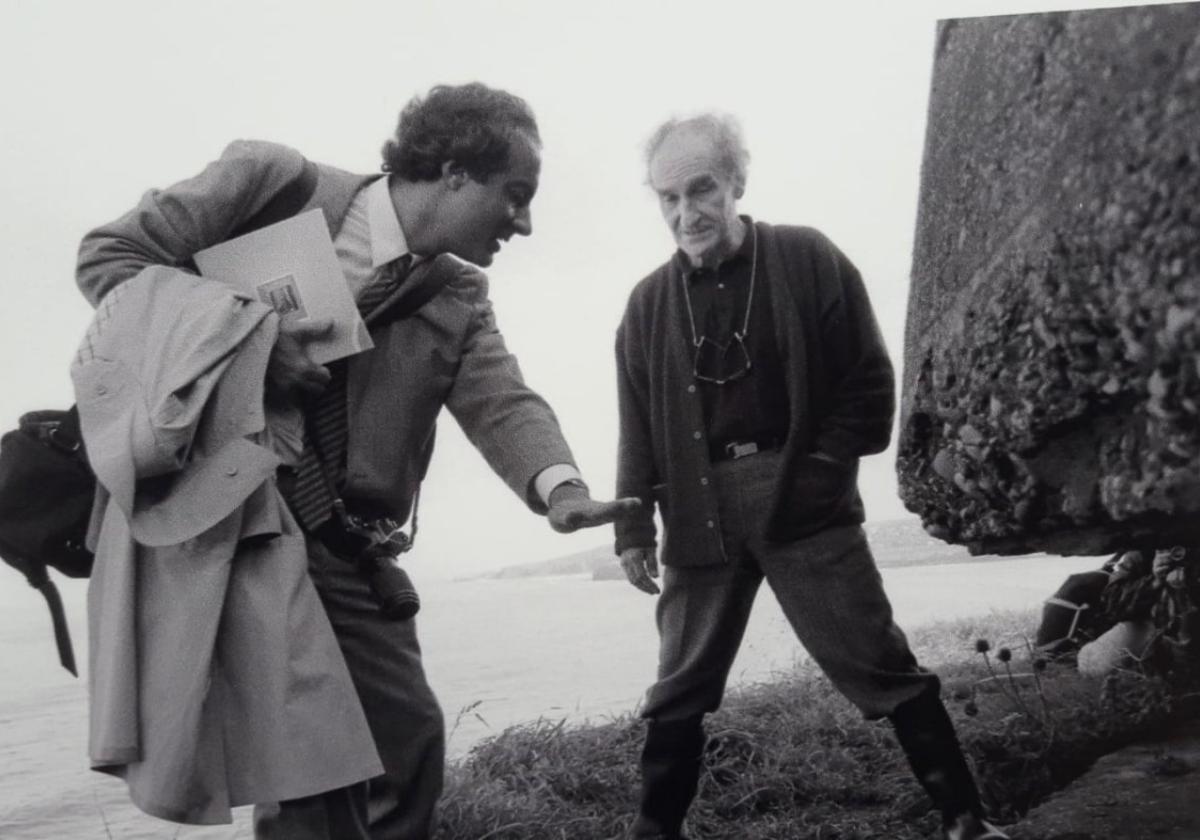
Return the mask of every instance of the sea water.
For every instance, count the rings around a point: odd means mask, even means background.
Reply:
[[[425,578],[417,566],[411,570],[423,600],[417,620],[427,674],[446,715],[451,758],[461,758],[473,744],[512,725],[542,718],[580,722],[635,711],[655,671],[657,652],[653,598],[620,581],[596,582],[581,576],[452,582]],[[232,826],[183,827],[149,818],[130,805],[122,782],[86,769],[86,674],[76,681],[57,664],[47,611],[38,594],[10,575],[0,583],[0,839],[11,840],[86,839],[161,840],[250,840],[249,809],[237,809]],[[884,569],[882,574],[900,626],[911,628],[934,621],[984,614],[990,610],[1035,609],[1071,573],[1099,566],[1096,558],[1031,558]],[[769,592],[763,587],[730,681],[733,686],[762,681],[791,669],[804,656]],[[62,587],[79,659],[86,660],[84,600],[87,582],[65,581]]]

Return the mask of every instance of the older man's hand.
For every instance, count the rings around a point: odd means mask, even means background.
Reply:
[[[634,547],[623,550],[620,556],[620,564],[630,583],[639,589],[649,594],[658,594],[660,589],[653,579],[658,577],[658,567],[655,547]]]
[[[293,396],[297,394],[314,396],[322,392],[329,383],[331,376],[327,368],[312,361],[305,346],[309,340],[324,337],[330,333],[334,323],[328,318],[315,319],[281,326],[268,362],[267,375],[268,384],[279,394]]]
[[[640,501],[635,498],[625,498],[606,502],[591,499],[587,490],[580,486],[564,483],[555,488],[550,494],[547,517],[552,528],[559,533],[570,533],[580,529],[603,525],[632,516],[640,508]]]

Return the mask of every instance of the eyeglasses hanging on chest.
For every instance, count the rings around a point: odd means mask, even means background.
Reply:
[[[741,379],[750,373],[752,364],[746,342],[749,331],[751,310],[753,305],[757,268],[757,230],[751,226],[753,240],[749,288],[745,311],[740,329],[735,329],[725,342],[698,333],[688,285],[688,279],[684,278],[683,287],[694,351],[693,375],[696,380],[720,386]]]

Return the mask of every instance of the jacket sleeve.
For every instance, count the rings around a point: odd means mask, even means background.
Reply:
[[[77,262],[77,284],[93,307],[113,288],[151,265],[187,266],[195,252],[225,240],[236,227],[254,215],[284,186],[299,174],[305,162],[295,150],[269,143],[241,140],[230,143],[221,156],[196,176],[166,188],[149,190],[134,208],[117,219],[90,232],[82,239]]]
[[[616,357],[619,430],[616,497],[638,497],[642,503],[637,513],[625,520],[615,522],[615,551],[618,555],[627,548],[657,546],[654,517],[654,489],[658,482],[652,448],[648,412],[648,392],[645,371],[635,368],[636,350],[629,345],[629,334],[623,321],[616,332]]]
[[[825,292],[821,317],[821,334],[826,370],[825,410],[815,435],[815,451],[844,462],[885,450],[889,442],[895,408],[893,370],[861,278],[856,268],[832,243],[822,237],[817,269]]]
[[[544,514],[547,508],[534,489],[534,480],[541,471],[556,464],[576,465],[556,417],[547,402],[526,384],[516,358],[508,349],[497,326],[491,302],[487,295],[487,281],[482,272],[465,267],[453,283],[453,291],[467,301],[472,311],[458,368],[446,400],[447,406],[472,444],[478,449],[490,466],[535,513]]]

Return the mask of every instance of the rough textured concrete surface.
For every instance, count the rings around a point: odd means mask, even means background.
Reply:
[[[903,500],[934,535],[984,553],[1101,553],[1130,538],[1195,538],[1200,523],[1200,4],[1190,4],[942,21],[939,26],[923,168],[908,317],[898,472]]]

